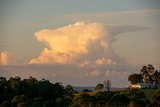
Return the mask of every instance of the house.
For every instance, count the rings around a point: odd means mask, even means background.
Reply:
[[[135,83],[137,84],[133,84],[129,87],[132,88],[141,88],[141,84],[139,83]]]
[[[154,88],[156,86],[153,84],[147,83],[141,82],[143,83],[139,83],[133,84],[129,87],[131,88]]]

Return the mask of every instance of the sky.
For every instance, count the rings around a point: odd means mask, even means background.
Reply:
[[[61,82],[66,85],[67,84],[78,86],[93,86],[105,80],[110,79],[112,83],[112,86],[119,87],[124,87],[129,85],[128,76],[133,73],[139,73],[143,65],[153,64],[158,70],[160,66],[160,42],[159,44],[160,36],[160,21],[159,23],[160,15],[160,0],[80,0],[13,0],[0,0],[0,76],[10,77],[11,76],[20,76],[23,78],[27,78],[31,76],[41,79],[43,78],[48,79],[52,82]]]

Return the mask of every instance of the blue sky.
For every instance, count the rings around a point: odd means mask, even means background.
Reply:
[[[127,63],[135,65],[142,65],[146,64],[151,63],[155,65],[159,65],[159,58],[160,48],[159,42],[160,36],[159,38],[160,30],[159,32],[160,24],[159,20],[160,16],[160,0],[99,0],[101,1],[95,0],[35,0],[1,0],[0,3],[0,39],[0,52],[6,51],[10,53],[9,65],[14,65],[18,66],[22,64],[27,64],[30,60],[39,56],[42,51],[47,46],[43,43],[38,41],[34,34],[39,31],[43,29],[53,29],[60,28],[67,25],[75,23],[79,21],[91,21],[108,25],[131,25],[142,26],[151,28],[147,30],[143,30],[135,32],[128,32],[120,34],[115,37],[118,40],[111,44],[114,51],[119,56],[125,59]],[[79,84],[87,85],[82,82]],[[8,75],[5,73],[2,75]]]

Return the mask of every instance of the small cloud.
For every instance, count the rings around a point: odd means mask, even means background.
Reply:
[[[102,75],[103,73],[97,70],[91,72],[88,74],[92,77],[98,77]]]
[[[0,54],[0,65],[7,65],[9,61],[9,53],[6,51],[2,52]]]
[[[111,65],[115,65],[116,63],[116,62],[111,60],[110,58],[106,60],[105,58],[101,58],[99,59],[95,62],[99,65],[105,65],[103,64]]]
[[[106,60],[103,58],[99,59],[95,62],[99,65],[101,65],[106,64]]]
[[[129,74],[129,72],[125,71],[118,72],[114,70],[112,71],[107,70],[105,73],[105,76],[108,77],[120,77],[125,76],[126,78]],[[127,76],[126,77],[126,75],[127,75]]]
[[[91,62],[92,61],[85,60],[83,61],[79,64],[79,67],[84,67],[92,65]]]
[[[107,64],[112,64],[112,60],[110,59],[108,59],[107,62]]]
[[[55,77],[57,75],[54,73],[52,73],[52,77]]]
[[[108,69],[105,74],[105,76],[108,76],[110,72]]]

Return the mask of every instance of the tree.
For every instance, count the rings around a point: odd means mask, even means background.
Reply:
[[[94,102],[93,99],[93,97],[86,93],[80,93],[78,94],[74,97],[72,107],[89,107],[89,104],[93,102]]]
[[[160,89],[156,90],[158,91],[155,91],[151,99],[151,103],[149,107],[160,107]]]
[[[140,73],[143,78],[144,82],[147,83],[152,83],[150,84],[154,83],[158,83],[158,71],[156,70],[155,69],[150,63],[148,66],[143,66]]]
[[[142,78],[143,79],[141,75],[142,74],[131,74],[130,76],[129,74],[128,81],[132,82],[130,83],[132,84],[138,83],[142,82]]]
[[[147,99],[135,99],[131,101],[130,101],[129,105],[126,107],[152,107],[152,106],[148,106],[149,102]],[[156,107],[158,107],[157,105]],[[153,106],[153,107],[154,107],[155,106]]]
[[[6,78],[4,77],[0,77],[0,83],[2,81],[6,81]]]
[[[70,95],[74,94],[75,90],[74,89],[71,85],[67,85],[65,88],[65,93],[69,95]]]
[[[144,92],[137,89],[128,89],[126,93],[127,93],[127,95],[131,100],[138,99],[146,99]]]
[[[152,78],[155,84],[158,84],[159,82],[158,77],[160,76],[158,72],[158,70],[155,70],[154,74],[152,74]]]
[[[53,84],[47,80],[43,79],[39,81],[36,78],[30,77],[27,79],[23,79],[22,81],[20,77],[12,77],[8,80],[7,81],[4,77],[0,77],[0,106],[5,106],[23,107],[37,106],[39,107],[43,106],[45,104],[46,106],[51,105],[53,105],[54,107],[54,101],[59,98],[61,100],[57,100],[59,104],[65,105],[67,105],[63,107],[68,107],[70,103],[69,102],[68,98],[65,97],[65,94],[67,97],[69,93],[64,93],[67,89],[71,90],[74,88],[68,88],[65,90],[62,84],[61,83],[57,83]],[[70,99],[70,101],[71,103],[72,99]],[[69,90],[68,92],[70,92]],[[57,107],[59,106],[57,106],[55,105]],[[62,107],[61,105],[60,107]]]
[[[94,97],[95,97],[96,104],[97,103],[102,105],[106,105],[108,100],[111,98],[111,93],[104,91],[100,91],[96,93]]]
[[[74,86],[68,85],[65,87],[65,90],[63,102],[68,102],[64,104],[69,105],[70,105],[74,96],[75,92],[74,88],[72,87]]]
[[[157,83],[159,83],[160,85],[160,71],[159,71],[157,79]]]
[[[97,91],[98,90],[102,90],[104,86],[104,85],[100,83],[96,85],[95,90]]]
[[[147,69],[148,69],[149,74],[152,74],[154,72],[155,68],[150,64],[149,64]]]
[[[111,83],[112,82],[108,79],[106,82],[105,80],[103,84],[105,89],[107,89],[108,93],[110,91]]]
[[[110,98],[108,102],[109,105],[111,105],[111,107],[127,107],[128,103],[129,105],[130,100],[128,96],[126,94],[120,93],[121,94],[117,94]]]

